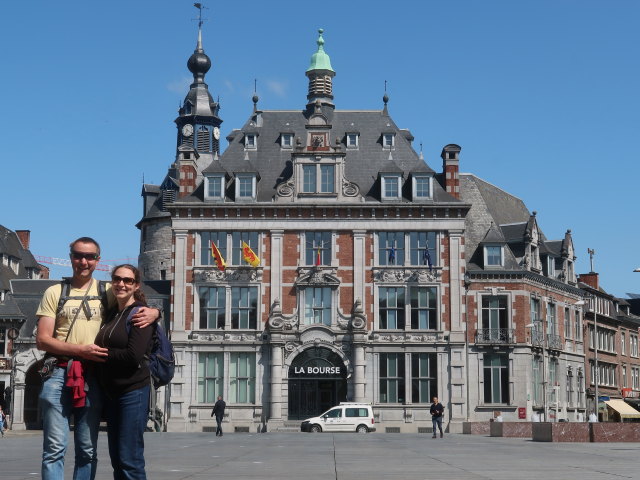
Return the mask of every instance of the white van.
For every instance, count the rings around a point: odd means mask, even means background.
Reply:
[[[373,411],[371,405],[363,403],[341,402],[339,406],[334,407],[317,417],[310,418],[303,421],[301,425],[301,431],[306,432],[352,432],[365,433],[375,431]]]

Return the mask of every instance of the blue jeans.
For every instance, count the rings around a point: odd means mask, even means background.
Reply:
[[[59,480],[64,478],[64,460],[68,442],[68,437],[71,417],[74,416],[74,436],[75,462],[73,480],[93,480],[96,474],[97,458],[97,444],[99,425],[102,409],[102,395],[100,387],[95,378],[88,376],[85,380],[89,387],[87,394],[85,407],[77,408],[72,407],[72,390],[64,386],[66,379],[66,368],[56,367],[51,377],[44,382],[42,388],[39,399],[43,420],[43,456],[41,473],[43,480]]]
[[[113,476],[114,480],[146,480],[144,453],[144,440],[143,436],[147,422],[150,389],[148,385],[144,387],[121,395],[112,399],[108,397],[105,399],[107,406],[108,443],[111,462],[114,472]]]
[[[436,428],[439,428],[439,431],[442,436],[443,431],[442,426],[442,416],[432,416],[433,434],[433,436],[436,436]]]

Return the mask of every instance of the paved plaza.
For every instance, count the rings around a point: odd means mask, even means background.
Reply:
[[[593,444],[585,443],[540,443],[525,439],[496,438],[466,435],[449,435],[442,439],[432,439],[430,435],[392,434],[303,434],[299,433],[227,434],[218,440],[214,434],[150,433],[146,435],[147,476],[151,480],[176,479],[264,479],[347,480],[400,479],[404,480],[433,479],[441,480],[492,479],[550,479],[555,480],[640,479],[637,455],[639,445],[630,443]],[[39,478],[42,435],[38,433],[9,433],[0,442],[2,465],[0,479],[11,480]],[[99,480],[112,478],[107,449],[106,434],[101,431],[98,476]],[[72,456],[67,456],[66,478],[71,478]]]

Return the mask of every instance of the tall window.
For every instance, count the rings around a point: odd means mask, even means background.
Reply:
[[[380,403],[405,403],[405,362],[403,353],[381,353],[379,357],[380,385]]]
[[[332,237],[331,232],[305,232],[304,236],[305,240],[305,261],[306,265],[331,265]]]
[[[621,332],[621,353],[622,355],[626,355],[626,336],[625,332]]]
[[[534,356],[532,360],[532,368],[533,372],[532,379],[533,383],[532,387],[533,397],[532,399],[535,406],[543,405],[543,394],[542,396],[543,388],[543,372],[542,359],[538,356]]]
[[[564,312],[564,329],[565,337],[567,338],[571,338],[572,332],[571,326],[570,309],[565,307]]]
[[[530,304],[531,310],[530,315],[531,313],[531,321],[534,325],[534,330],[538,333],[542,333],[542,326],[541,324],[542,320],[540,314],[540,303],[539,299],[535,298],[531,298],[531,302]]]
[[[583,368],[579,368],[578,373],[578,400],[577,398],[578,407],[583,407],[583,406],[585,398],[584,392],[585,394],[585,388],[584,373],[582,369]]]
[[[484,402],[488,404],[496,404],[500,403],[505,404],[509,404],[509,385],[508,356],[505,354],[485,354],[483,363],[484,367]]]
[[[499,329],[504,329],[508,327],[508,320],[507,303],[508,297],[504,295],[496,296],[490,296],[486,295],[482,297],[482,329],[489,330],[497,335],[499,333]]]
[[[558,388],[559,384],[558,375],[558,363],[556,359],[549,359],[549,386],[550,384],[549,393],[549,398],[550,402],[555,403],[558,401]]]
[[[305,324],[323,324],[328,326],[331,325],[331,316],[332,304],[331,300],[332,292],[331,288],[325,287],[310,287],[305,289],[304,293],[305,299]]]
[[[233,287],[231,290],[232,295],[231,324],[232,329],[257,329],[257,303],[258,287]]]
[[[381,232],[378,234],[379,248],[379,265],[404,265],[405,260],[404,259],[405,253],[404,246],[405,232]]]
[[[199,329],[223,329],[225,326],[225,289],[217,287],[199,287],[200,314],[199,325]]]
[[[223,196],[223,176],[217,175],[208,175],[206,179],[207,192],[206,197],[212,199],[221,199]]]
[[[630,351],[630,355],[634,357],[638,357],[638,336],[630,333],[629,337],[630,345],[629,349]]]
[[[621,370],[622,382],[622,387],[625,388],[627,387],[627,367],[624,365],[623,365]]]
[[[404,288],[389,288],[381,287],[379,290],[379,329],[405,329],[405,293]]]
[[[7,344],[6,346],[7,338],[6,333],[7,329],[2,327],[0,327],[0,356],[8,355],[7,354]]]
[[[211,242],[213,241],[220,252],[220,253],[225,260],[227,259],[227,232],[221,231],[204,231],[200,233],[200,261],[201,265],[216,265],[211,252]]]
[[[223,395],[223,353],[198,353],[197,388],[198,402],[203,403],[211,403],[215,402],[218,395]]]
[[[434,266],[438,264],[437,249],[437,239],[436,232],[410,232],[409,235],[410,260],[411,264],[416,266],[420,265],[427,266],[431,265]]]
[[[566,387],[567,401],[567,405],[570,406],[574,406],[574,382],[573,373],[571,369],[569,369],[567,373],[567,383]]]
[[[558,331],[556,313],[556,305],[551,302],[547,302],[547,329],[548,327],[547,334],[557,335]]]
[[[238,266],[247,265],[243,258],[242,247],[242,242],[245,242],[258,256],[259,254],[258,232],[232,232],[232,264]]]
[[[335,177],[335,165],[320,165],[321,182],[320,189],[320,193],[334,193]]]
[[[429,403],[433,397],[437,395],[437,373],[436,354],[422,353],[411,353],[412,396],[412,403]]]
[[[579,341],[582,341],[582,320],[581,313],[578,309],[575,312],[575,336],[574,338]]]
[[[437,289],[434,287],[416,287],[411,289],[411,329],[427,329],[434,330],[438,328],[437,309]]]
[[[230,356],[229,374],[230,384],[229,399],[230,403],[255,403],[256,366],[255,357],[255,353],[231,353]]]
[[[303,193],[315,193],[317,189],[317,172],[316,165],[303,165]]]

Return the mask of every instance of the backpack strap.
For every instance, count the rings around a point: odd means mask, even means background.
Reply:
[[[56,318],[61,312],[67,300],[68,300],[71,286],[70,278],[64,278],[61,282],[61,292],[56,310]]]

